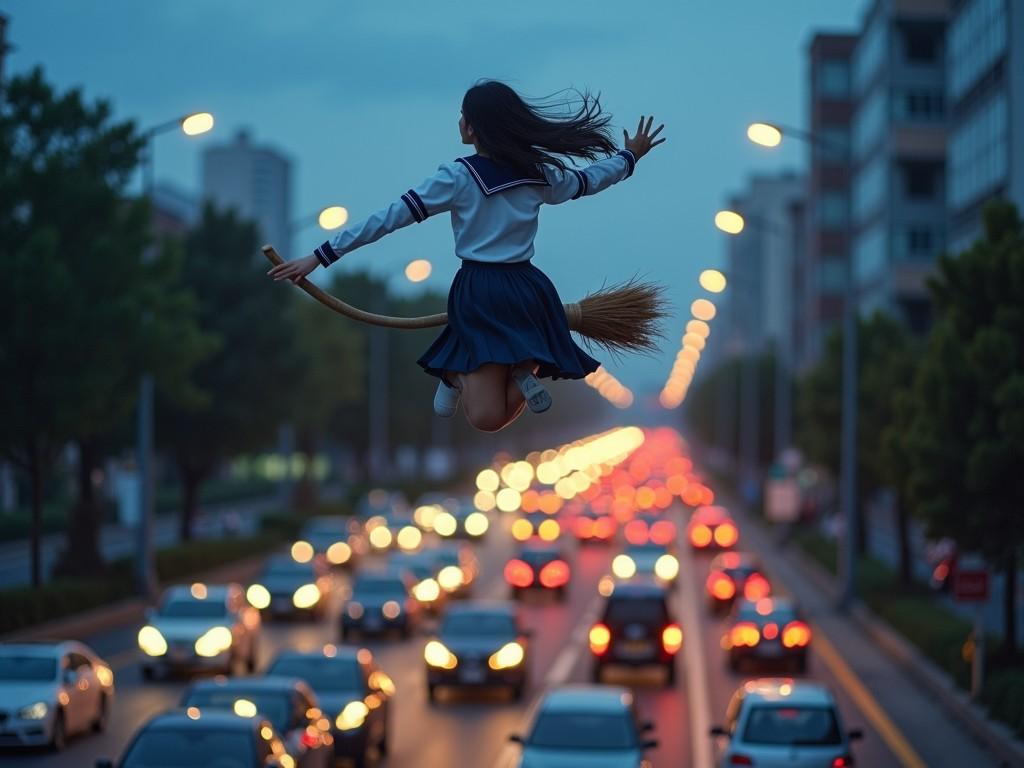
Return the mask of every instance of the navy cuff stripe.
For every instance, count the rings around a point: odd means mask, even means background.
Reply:
[[[410,189],[407,193],[418,206],[422,215],[422,221],[429,217],[429,213],[425,205],[419,195],[414,190]]]
[[[627,166],[627,174],[626,178],[630,177],[634,171],[636,163],[636,158],[630,150],[625,149],[620,151],[617,153],[626,160]]]
[[[419,223],[423,221],[423,219],[418,208],[407,193],[401,196],[402,201],[406,204],[413,216],[415,221]]]
[[[324,243],[315,249],[314,253],[319,261],[325,268],[328,267],[340,258],[329,241],[325,241]]]
[[[585,173],[576,169],[572,169],[576,175],[578,180],[578,190],[572,199],[574,200],[586,195],[588,191],[588,182]]]

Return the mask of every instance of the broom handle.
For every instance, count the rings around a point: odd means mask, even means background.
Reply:
[[[323,290],[306,278],[302,278],[297,285],[309,295],[332,310],[357,321],[372,325],[402,329],[417,329],[441,326],[447,324],[447,313],[416,317],[394,317],[364,311],[349,304]],[[582,312],[579,304],[574,303],[564,305],[570,328],[577,328],[582,321]],[[263,245],[262,251],[269,261],[276,266],[285,262],[272,245]]]

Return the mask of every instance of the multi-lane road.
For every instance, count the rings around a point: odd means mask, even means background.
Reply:
[[[533,629],[531,687],[521,703],[510,700],[504,692],[458,695],[443,692],[435,705],[427,702],[422,652],[424,637],[366,642],[397,686],[390,755],[380,763],[387,768],[497,767],[514,764],[516,752],[506,737],[521,730],[531,703],[547,687],[590,680],[587,633],[600,607],[597,584],[617,550],[616,546],[573,546],[573,578],[568,599],[562,603],[538,599],[523,603],[525,624]],[[674,598],[685,635],[685,647],[678,659],[678,682],[674,688],[664,688],[659,673],[606,680],[635,686],[641,715],[655,722],[659,746],[648,755],[654,766],[713,766],[716,753],[707,729],[722,720],[729,697],[748,676],[728,671],[720,644],[724,621],[707,614],[703,592],[709,559],[680,546],[680,583]],[[105,734],[74,739],[61,754],[24,752],[0,756],[0,764],[33,768],[85,768],[98,757],[117,757],[140,724],[153,714],[176,704],[187,681],[144,682],[135,643],[136,626],[127,626],[84,639],[112,664],[116,674],[117,696]],[[827,683],[836,694],[847,726],[864,728],[865,738],[854,747],[859,766],[992,765],[992,760],[965,737],[957,738],[955,755],[944,745],[949,762],[933,762],[926,745],[909,739],[836,650],[836,638],[828,638],[818,623],[807,677]],[[260,652],[262,666],[281,648],[315,648],[337,640],[336,619],[346,584],[342,577],[329,616],[320,622],[266,622]],[[507,520],[495,518],[488,538],[476,547],[482,570],[474,591],[478,597],[504,598],[507,594],[501,571],[514,547]],[[778,591],[787,592],[787,584],[776,584]]]

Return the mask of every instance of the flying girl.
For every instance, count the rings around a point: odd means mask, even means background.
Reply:
[[[462,401],[469,422],[480,431],[496,432],[512,422],[527,408],[539,414],[551,407],[551,396],[539,379],[581,379],[600,365],[573,341],[563,305],[550,279],[531,263],[541,204],[558,204],[597,193],[631,176],[638,161],[665,138],[655,140],[664,125],[652,131],[653,118],[641,117],[634,137],[623,131],[624,148],[620,150],[612,140],[609,125],[612,116],[602,113],[598,98],[583,93],[580,109],[567,118],[548,114],[549,107],[527,103],[510,87],[498,81],[481,81],[465,93],[459,125],[462,143],[474,145],[476,154],[439,165],[438,172],[386,208],[349,227],[305,257],[273,267],[268,273],[275,281],[288,280],[297,284],[318,266],[328,267],[341,257],[400,228],[450,210],[457,256],[463,261],[448,292],[448,324],[418,362],[426,372],[440,378],[433,407],[439,416],[452,417]],[[565,162],[567,156],[593,162],[581,170]]]

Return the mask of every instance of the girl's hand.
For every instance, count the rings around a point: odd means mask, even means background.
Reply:
[[[644,126],[644,116],[641,116],[635,136],[631,139],[624,128],[624,144],[625,148],[631,151],[638,160],[646,154],[653,148],[664,142],[665,138],[655,141],[654,140],[664,127],[662,123],[652,134],[650,131],[653,121],[653,117],[648,118],[646,126]]]
[[[297,284],[318,266],[320,262],[315,255],[311,254],[305,257],[280,264],[275,266],[266,273],[271,276],[274,281],[288,280],[295,284]]]

